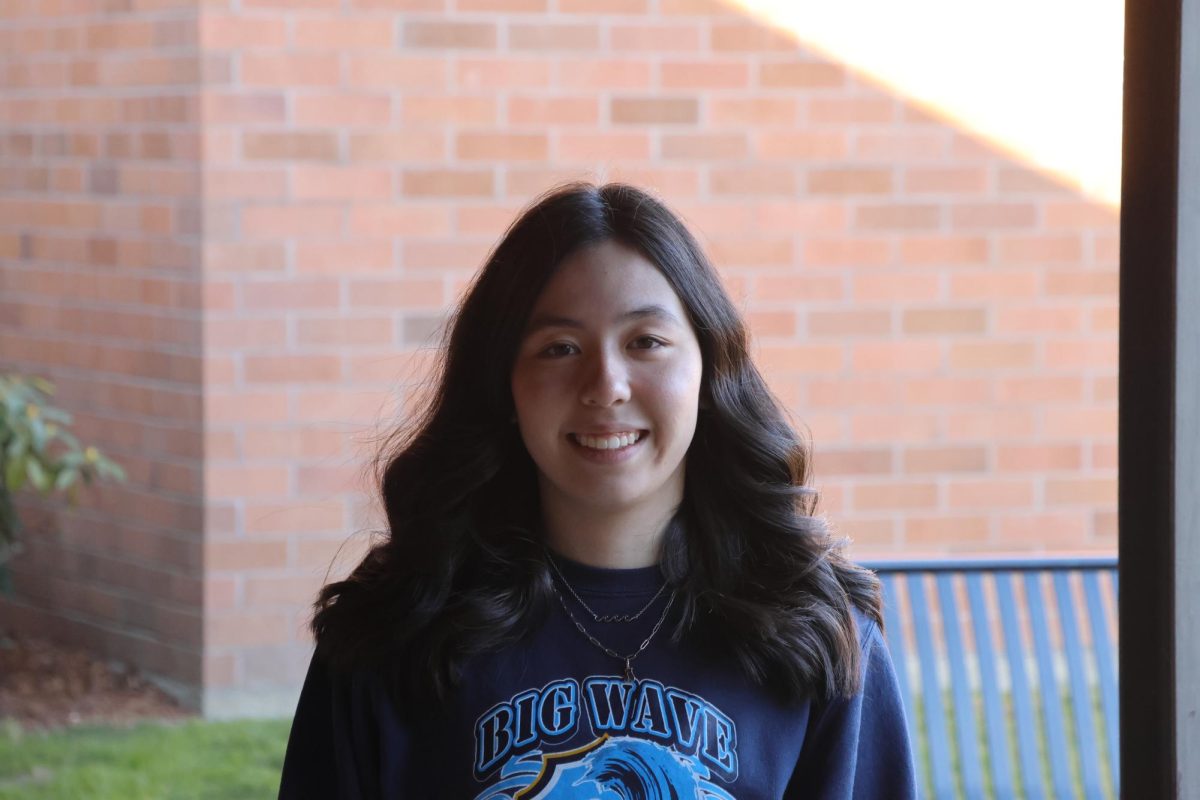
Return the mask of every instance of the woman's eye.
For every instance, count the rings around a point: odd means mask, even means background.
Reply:
[[[562,342],[556,342],[546,347],[541,351],[540,355],[544,357],[555,358],[573,354],[576,350],[575,346],[571,344]]]
[[[647,335],[636,338],[631,344],[636,349],[652,349],[666,345],[662,340],[652,336]]]

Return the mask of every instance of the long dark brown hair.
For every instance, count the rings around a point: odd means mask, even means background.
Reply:
[[[749,357],[746,328],[705,254],[682,222],[662,202],[629,185],[564,185],[540,198],[515,220],[489,257],[452,317],[434,386],[424,410],[387,440],[381,450],[379,484],[389,529],[347,579],[329,584],[319,594],[312,625],[320,655],[337,668],[382,670],[397,697],[444,696],[455,687],[466,659],[517,642],[543,619],[554,599],[541,541],[536,469],[513,422],[510,373],[532,307],[559,264],[581,248],[611,239],[638,252],[661,271],[680,298],[701,346],[703,367],[699,420],[686,462],[684,499],[662,540],[661,569],[678,590],[681,609],[672,633],[676,640],[698,629],[736,659],[748,677],[789,699],[846,695],[858,690],[859,651],[852,611],[856,607],[880,624],[879,583],[873,574],[846,561],[822,518],[815,515],[816,494],[807,486],[808,452]]]

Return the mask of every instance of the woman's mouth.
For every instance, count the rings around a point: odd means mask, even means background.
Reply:
[[[604,451],[609,450],[619,450],[635,444],[642,438],[643,432],[638,430],[628,431],[601,435],[579,434],[573,433],[568,436],[577,444],[590,450]]]

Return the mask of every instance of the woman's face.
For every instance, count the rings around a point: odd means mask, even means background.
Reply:
[[[657,509],[667,516],[683,498],[685,456],[695,431],[702,372],[701,349],[680,300],[662,274],[638,253],[611,240],[582,250],[561,265],[536,302],[514,363],[511,386],[521,436],[538,470],[543,503],[552,502],[584,513],[621,511],[637,507]]]

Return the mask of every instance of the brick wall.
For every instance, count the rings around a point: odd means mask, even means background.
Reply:
[[[125,4],[95,0],[67,4],[13,0],[0,16],[0,369],[44,375],[58,386],[54,402],[75,414],[76,432],[125,466],[128,484],[83,492],[80,510],[48,516],[49,506],[30,500],[21,504],[28,552],[13,565],[16,594],[0,598],[0,624],[87,643],[99,651],[140,664],[196,703],[201,683],[202,389],[200,235],[200,139],[196,87],[201,71],[195,43],[195,9],[188,3]]]
[[[203,698],[210,715],[288,710],[306,663],[308,605],[344,541],[333,575],[350,566],[379,520],[364,472],[374,441],[400,410],[448,306],[519,207],[555,181],[580,177],[632,180],[658,190],[699,232],[752,323],[760,362],[799,423],[812,430],[823,508],[860,554],[1115,550],[1117,221],[1115,211],[1030,168],[1018,159],[720,2],[640,0],[244,0],[205,3],[197,20],[199,110],[174,135],[200,144],[200,177],[170,197],[167,165],[148,183],[123,182],[110,204],[170,207],[162,243],[188,252],[188,270],[72,261],[72,274],[139,275],[147,269],[205,280],[176,319],[204,318],[179,348],[203,357],[200,375],[173,376],[204,402],[188,420],[205,449],[163,460],[203,468],[203,514],[180,540],[194,546],[203,532]],[[21,249],[31,197],[105,207],[85,189],[6,187],[1,230],[5,362],[44,363],[41,340],[100,341],[94,333],[67,334],[45,308],[66,305],[71,288],[29,285],[55,270]],[[87,371],[49,359],[56,375],[79,377],[66,396],[81,411],[98,386],[138,382],[88,361]],[[123,494],[104,491],[102,508],[60,516],[74,526],[100,519],[125,562],[126,517],[102,510]],[[10,134],[3,163],[54,167],[57,156],[14,154]],[[61,212],[86,237],[111,229],[80,211]],[[133,465],[153,451],[135,440],[113,452]],[[142,327],[132,336],[146,352],[168,345]],[[142,437],[154,418],[140,411],[124,417]],[[70,96],[112,98],[122,90],[79,88]],[[29,129],[75,130],[75,123],[50,119]],[[167,495],[152,486],[149,466],[143,491],[155,503]],[[54,598],[34,598],[20,606],[63,608]],[[10,124],[23,93],[0,104]],[[87,292],[76,306],[107,307]],[[95,430],[117,443],[110,420]],[[115,129],[143,128],[118,115]],[[189,247],[202,223],[202,250]]]

